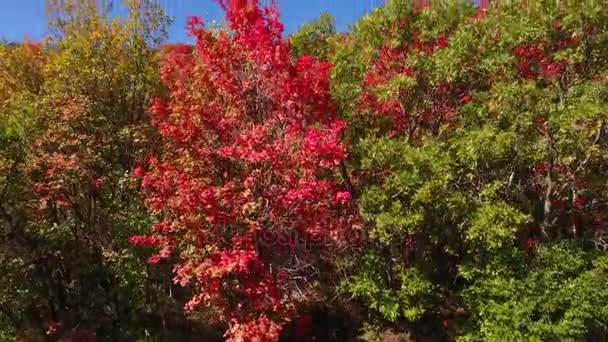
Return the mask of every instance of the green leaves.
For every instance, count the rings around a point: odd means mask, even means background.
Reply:
[[[375,217],[375,229],[370,233],[370,237],[378,240],[384,243],[389,243],[396,236],[409,233],[413,233],[419,230],[419,226],[424,222],[424,212],[421,208],[415,211],[404,209],[402,203],[394,200],[391,204],[390,211],[382,212]]]
[[[290,36],[290,40],[293,55],[297,58],[303,55],[310,55],[320,60],[328,60],[332,48],[330,41],[336,34],[334,18],[328,13],[322,13],[318,18],[309,23],[304,24],[299,30]]]
[[[350,121],[351,162],[360,178],[359,206],[371,241],[365,256],[375,261],[350,264],[347,290],[366,300],[385,320],[398,321],[399,303],[423,302],[427,314],[438,322],[463,310],[467,312],[446,333],[465,341],[492,340],[577,340],[606,338],[606,316],[600,307],[604,293],[596,281],[607,276],[600,266],[606,254],[596,249],[605,223],[605,187],[607,110],[605,93],[608,65],[605,28],[606,10],[605,5],[561,6],[547,1],[496,3],[487,11],[475,13],[471,6],[455,2],[418,11],[407,2],[393,2],[361,19],[334,52],[333,90],[344,117]],[[419,280],[429,282],[431,291],[414,291],[405,296],[398,292],[397,277],[401,269],[414,270]],[[446,309],[448,297],[469,309]],[[441,121],[446,112],[454,115],[452,120]],[[446,100],[455,97],[455,106]],[[379,272],[381,263],[387,271]]]
[[[572,244],[558,244],[539,247],[535,262],[529,265],[525,272],[514,274],[510,277],[504,274],[489,275],[476,281],[465,293],[476,309],[479,325],[476,331],[472,330],[458,339],[463,341],[497,339],[509,337],[517,337],[540,341],[551,340],[577,341],[589,335],[588,328],[590,323],[605,325],[608,319],[603,304],[608,293],[600,283],[606,280],[605,256],[598,257],[591,265],[588,261],[588,257]]]
[[[31,99],[13,99],[6,107],[4,112],[0,113],[0,127],[2,128],[2,132],[0,132],[0,136],[4,139],[18,138],[23,136],[32,123],[34,115],[34,110],[31,104]]]
[[[494,201],[490,203],[483,203],[473,212],[469,223],[465,229],[466,240],[470,241],[487,250],[493,251],[502,247],[514,241],[516,234],[529,219],[525,214],[503,202]]]
[[[432,289],[431,283],[424,279],[417,269],[400,266],[386,271],[382,269],[383,261],[373,254],[367,254],[362,257],[363,265],[361,272],[349,278],[343,286],[354,296],[361,297],[369,301],[370,308],[376,310],[387,320],[394,321],[401,317],[411,321],[417,320],[425,313],[426,307],[424,303],[420,301],[420,297],[428,295]],[[390,278],[387,284],[383,279],[383,271],[389,272]]]

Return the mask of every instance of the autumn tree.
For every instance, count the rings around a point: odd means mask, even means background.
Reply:
[[[2,127],[2,197],[0,204],[1,249],[2,289],[0,300],[0,318],[12,333],[26,335],[27,340],[50,339],[96,339],[129,340],[150,334],[160,337],[177,324],[185,324],[178,293],[172,293],[172,283],[162,274],[170,270],[150,269],[145,262],[146,255],[128,244],[128,236],[146,228],[153,219],[140,200],[130,174],[139,159],[143,158],[155,137],[147,112],[150,99],[161,90],[157,57],[168,19],[157,6],[149,2],[129,1],[125,17],[110,17],[110,8],[100,7],[96,1],[48,1],[49,25],[53,34],[39,44],[27,43],[3,46],[0,52],[0,111]]]
[[[21,44],[0,44],[0,186],[2,190],[0,204],[0,220],[2,227],[0,257],[0,270],[4,276],[0,279],[0,339],[8,340],[14,337],[19,329],[23,328],[22,317],[25,313],[30,294],[25,291],[17,291],[24,280],[18,276],[22,273],[23,262],[18,258],[21,251],[19,245],[26,242],[23,222],[13,215],[12,209],[20,204],[19,198],[14,195],[22,190],[18,177],[21,165],[26,157],[25,149],[31,130],[31,123],[34,118],[34,101],[40,95],[43,82],[42,73],[46,57],[41,45],[31,42],[25,42]]]
[[[275,7],[261,8],[254,5],[231,7],[223,3],[230,32],[222,30],[216,34],[206,29],[197,17],[189,21],[189,33],[196,38],[196,46],[175,46],[166,55],[160,72],[168,94],[156,99],[153,106],[153,121],[163,138],[161,149],[141,171],[143,192],[149,207],[161,217],[149,235],[132,237],[133,244],[155,246],[159,252],[149,259],[151,263],[175,263],[175,282],[192,287],[195,294],[187,306],[188,310],[212,310],[229,326],[225,336],[231,341],[258,340],[273,341],[278,339],[282,324],[295,315],[300,304],[321,300],[332,277],[333,251],[347,245],[345,236],[357,230],[357,219],[353,212],[347,174],[340,175],[340,164],[348,157],[340,136],[346,125],[337,116],[329,95],[328,77],[330,65],[306,55],[294,60],[290,46],[282,34],[283,29]]]

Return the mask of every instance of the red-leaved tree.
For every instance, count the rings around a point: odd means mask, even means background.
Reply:
[[[158,252],[149,259],[152,264],[167,258],[175,263],[175,281],[184,286],[191,285],[195,292],[186,309],[212,308],[229,326],[226,336],[229,341],[273,341],[278,339],[282,324],[295,315],[298,304],[309,300],[319,291],[318,282],[332,266],[331,251],[343,247],[358,227],[358,220],[348,187],[347,172],[338,173],[346,156],[346,148],[340,137],[346,124],[338,119],[329,94],[328,74],[331,66],[305,55],[294,61],[290,46],[282,36],[283,27],[275,7],[261,8],[254,2],[241,6],[228,6],[221,1],[230,30],[217,33],[205,28],[199,18],[190,18],[188,26],[189,33],[196,38],[196,46],[173,46],[167,49],[161,75],[168,91],[166,97],[154,99],[153,120],[163,137],[161,154],[149,159],[145,167],[134,170],[137,177],[143,177],[142,188],[149,208],[163,217],[148,236],[132,236],[131,243],[155,247]]]

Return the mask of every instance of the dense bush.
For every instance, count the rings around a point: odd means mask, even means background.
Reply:
[[[360,183],[357,199],[372,242],[360,254],[344,263],[349,275],[343,289],[364,300],[371,310],[389,322],[404,321],[419,330],[423,321],[445,331],[444,337],[462,340],[573,340],[606,338],[606,290],[599,284],[606,279],[605,227],[606,107],[606,8],[595,3],[574,7],[548,2],[497,4],[485,12],[461,3],[432,6],[422,11],[398,2],[377,10],[357,23],[349,37],[334,44],[333,94],[350,126],[350,164]]]
[[[158,7],[130,2],[126,18],[110,18],[106,9],[97,7],[94,2],[70,1],[48,1],[53,35],[43,42],[1,46],[0,55],[0,106],[2,129],[0,140],[2,199],[0,203],[1,240],[0,317],[4,331],[20,335],[26,340],[57,339],[93,339],[95,335],[111,340],[132,340],[147,333],[162,336],[165,325],[186,323],[181,312],[182,304],[171,293],[170,269],[161,270],[148,267],[140,251],[128,243],[129,236],[145,230],[153,221],[139,198],[137,184],[128,176],[134,165],[149,149],[156,136],[147,116],[149,100],[160,88],[156,51],[163,37],[167,20]]]
[[[220,1],[226,12],[226,28],[210,29],[194,16],[187,27],[196,44],[161,45],[169,19],[149,2],[129,1],[125,18],[113,18],[93,1],[49,1],[51,37],[41,43],[0,44],[0,310],[0,339],[88,341],[218,339],[206,330],[222,331],[229,341],[323,340],[344,341],[358,335],[366,341],[504,341],[608,340],[608,240],[606,230],[608,145],[608,7],[602,3],[568,4],[542,0],[493,3],[486,11],[460,1],[438,2],[428,7],[417,1],[392,1],[360,19],[347,34],[337,33],[327,14],[286,38],[275,7],[261,8],[256,1]]]

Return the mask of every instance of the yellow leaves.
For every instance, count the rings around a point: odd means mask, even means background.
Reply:
[[[39,45],[27,41],[13,46],[0,45],[0,96],[8,94],[5,92],[37,92],[40,81],[40,71],[45,62],[45,56],[43,50]]]
[[[243,205],[241,211],[243,215],[249,217],[254,215],[258,210],[260,206],[258,202],[254,201],[249,201]],[[246,192],[250,193],[250,189],[245,191]],[[248,195],[244,195],[244,197],[251,197]]]
[[[36,97],[40,90],[42,83],[42,70],[46,59],[43,51],[40,45],[26,41],[22,43],[14,45],[0,45],[0,134],[11,136],[21,134],[29,122],[29,118],[33,111],[32,100]]]

